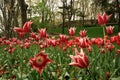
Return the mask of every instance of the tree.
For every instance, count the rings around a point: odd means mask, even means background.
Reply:
[[[78,8],[77,12],[77,16],[81,17],[82,19],[82,24],[84,27],[85,22],[84,24],[85,20],[84,22],[86,16],[87,17],[89,14],[89,9],[90,11],[89,6],[90,0],[79,0],[78,4],[80,5]],[[80,20],[79,19],[79,21],[80,21]]]
[[[70,0],[70,2],[67,6],[66,4],[66,8],[65,8],[67,12],[68,20],[68,27],[70,27],[70,22],[72,17],[75,12],[74,5],[74,0]]]
[[[117,9],[118,15],[118,31],[120,31],[120,9],[119,4],[119,0],[116,0]]]
[[[25,2],[25,0],[18,0],[21,12],[21,17],[22,25],[24,25],[24,24],[27,20],[27,8],[28,6]]]
[[[2,0],[0,5],[0,9],[2,13],[1,16],[2,20],[1,18],[1,23],[4,23],[2,25],[2,29],[4,34],[7,38],[12,37],[13,28],[14,26],[18,26],[18,18],[17,20],[18,16],[18,10],[19,12],[18,4],[16,0]]]
[[[43,25],[43,26],[47,23],[52,22],[54,19],[54,10],[55,0],[42,0],[39,2],[33,7],[35,14],[39,15],[40,19],[40,23],[44,24]]]
[[[60,12],[62,16],[62,22],[63,20],[62,27],[62,33],[64,34],[65,23],[66,15],[67,14],[66,11],[67,4],[67,0],[61,0],[63,6],[58,8],[62,9],[62,12]]]

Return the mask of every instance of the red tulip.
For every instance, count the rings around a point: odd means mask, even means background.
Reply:
[[[99,48],[100,47],[104,46],[104,39],[103,38],[99,38],[99,37],[95,39],[95,43],[98,44]]]
[[[83,38],[79,38],[79,43],[78,44],[81,48],[85,48],[91,45],[92,44],[88,38],[89,37],[85,37]]]
[[[110,27],[106,27],[107,34],[109,35],[113,34],[114,30],[114,26],[108,26]]]
[[[81,52],[79,53],[76,48],[75,51],[76,55],[75,56],[71,55],[69,56],[72,58],[73,62],[72,62],[68,65],[75,66],[76,66],[80,68],[87,68],[89,64],[89,61],[87,55],[84,53],[82,48],[81,47]]]
[[[60,34],[59,36],[60,38],[60,42],[67,42],[68,40],[68,36]]]
[[[48,36],[47,35],[46,28],[42,29],[39,30],[40,36],[40,38],[44,38]]]
[[[82,37],[86,37],[87,33],[87,31],[85,30],[83,30],[79,32],[80,36]]]
[[[91,39],[92,44],[96,44],[95,43],[96,38],[91,38]]]
[[[29,21],[25,23],[23,27],[23,29],[25,33],[30,32],[32,22],[30,21]]]
[[[42,74],[43,70],[47,65],[49,63],[53,61],[48,57],[48,55],[43,52],[40,52],[40,53],[35,56],[35,57],[30,59],[30,64],[31,62],[32,67],[38,71],[39,71],[40,74]]]
[[[32,38],[36,38],[36,33],[34,32],[32,32],[31,35]]]
[[[24,32],[22,28],[14,27],[14,31],[19,32]]]
[[[119,46],[120,44],[120,32],[119,32],[116,38],[116,41]]]
[[[57,41],[54,39],[47,39],[47,45],[49,46],[53,46],[54,48],[57,44]]]
[[[106,47],[108,51],[112,51],[115,47],[112,43],[108,42],[106,42]]]
[[[14,38],[13,36],[12,41],[13,42],[17,42],[17,38]]]
[[[23,27],[24,28],[13,27],[15,28],[13,28],[15,32],[18,32],[21,38],[23,38],[25,34],[25,33],[30,32],[30,30],[32,22],[30,21],[29,21],[25,23]]]
[[[20,32],[19,35],[21,38],[24,38],[25,34],[24,32]]]
[[[97,17],[98,17],[98,21],[99,25],[106,25],[110,19],[110,18],[112,15],[113,14],[109,15],[106,15],[105,11],[103,15],[99,15],[99,13]]]
[[[74,36],[76,32],[76,28],[75,27],[71,27],[69,30],[69,34],[72,36]]]
[[[8,45],[11,43],[10,40],[5,40],[5,44]]]
[[[14,31],[19,33],[19,35],[22,39],[24,37],[24,33],[25,34],[23,29],[22,28],[14,27]]]
[[[111,38],[110,36],[110,41],[111,43],[116,42],[117,38],[117,36],[112,36]]]
[[[28,49],[29,47],[30,49],[30,42],[25,42],[24,45],[24,47]]]

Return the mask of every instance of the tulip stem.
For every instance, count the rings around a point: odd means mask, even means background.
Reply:
[[[103,26],[103,31],[104,43],[104,45],[106,40],[105,39],[105,26]]]

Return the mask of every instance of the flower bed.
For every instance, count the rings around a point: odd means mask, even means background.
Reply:
[[[103,15],[98,15],[98,21],[102,28],[103,26],[103,33],[104,37],[90,38],[87,36],[87,32],[86,30],[82,30],[79,32],[80,36],[75,36],[76,34],[76,28],[74,27],[70,28],[69,31],[69,35],[67,35],[61,34],[57,36],[49,35],[44,27],[44,29],[38,29],[39,33],[33,32],[30,33],[31,26],[32,22],[30,21],[26,22],[22,29],[15,26],[14,30],[18,33],[21,38],[22,39],[14,38],[6,39],[6,37],[4,37],[0,38],[0,73],[1,79],[32,80],[84,80],[107,80],[112,79],[115,77],[119,77],[120,75],[120,48],[119,50],[120,42],[120,32],[116,35],[112,35],[114,32],[114,27],[112,26],[107,27],[105,26],[108,21],[109,20],[111,15],[107,16],[105,12]],[[26,38],[25,38],[26,33],[30,37]]]

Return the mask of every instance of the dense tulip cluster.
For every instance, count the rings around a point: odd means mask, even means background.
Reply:
[[[6,51],[7,51],[12,54],[18,49],[18,45],[21,49],[30,49],[32,45],[36,45],[39,46],[40,52],[34,57],[29,59],[30,65],[35,69],[41,74],[43,73],[43,69],[45,69],[49,62],[50,63],[54,61],[55,62],[57,61],[53,60],[52,60],[48,57],[49,53],[47,53],[46,54],[45,49],[53,47],[55,48],[59,48],[63,50],[64,51],[66,51],[72,48],[74,54],[69,54],[69,58],[73,59],[72,60],[72,62],[69,62],[68,66],[76,66],[79,68],[84,68],[88,69],[92,67],[91,57],[90,59],[89,56],[91,54],[87,54],[90,53],[94,52],[93,47],[97,45],[100,52],[101,53],[105,53],[100,55],[108,54],[108,52],[112,52],[115,48],[114,42],[116,45],[117,43],[119,47],[120,45],[120,31],[117,35],[113,36],[112,35],[114,32],[114,28],[115,27],[111,26],[106,27],[106,34],[108,34],[103,37],[104,38],[100,37],[94,38],[90,38],[87,36],[87,32],[86,30],[82,30],[79,32],[80,36],[75,36],[76,32],[76,28],[74,27],[70,28],[69,31],[69,35],[67,35],[61,34],[57,36],[51,35],[48,34],[46,28],[40,29],[39,28],[39,33],[33,32],[30,32],[31,28],[32,21],[29,21],[24,24],[23,28],[19,28],[15,27],[14,30],[14,31],[18,32],[20,37],[22,38],[24,37],[24,39],[13,38],[7,39],[4,37],[0,38],[0,46],[6,45],[7,46],[3,49]],[[100,25],[104,25],[107,24],[108,20],[110,19],[111,15],[107,16],[105,12],[103,15],[104,16],[98,15],[98,21]],[[25,38],[25,35],[23,34],[28,33],[29,31],[30,33],[29,37]],[[116,49],[117,52],[116,53],[120,54],[120,49]],[[108,75],[109,71],[107,74]],[[95,54],[97,54],[96,52]],[[53,63],[52,65],[54,65]]]

